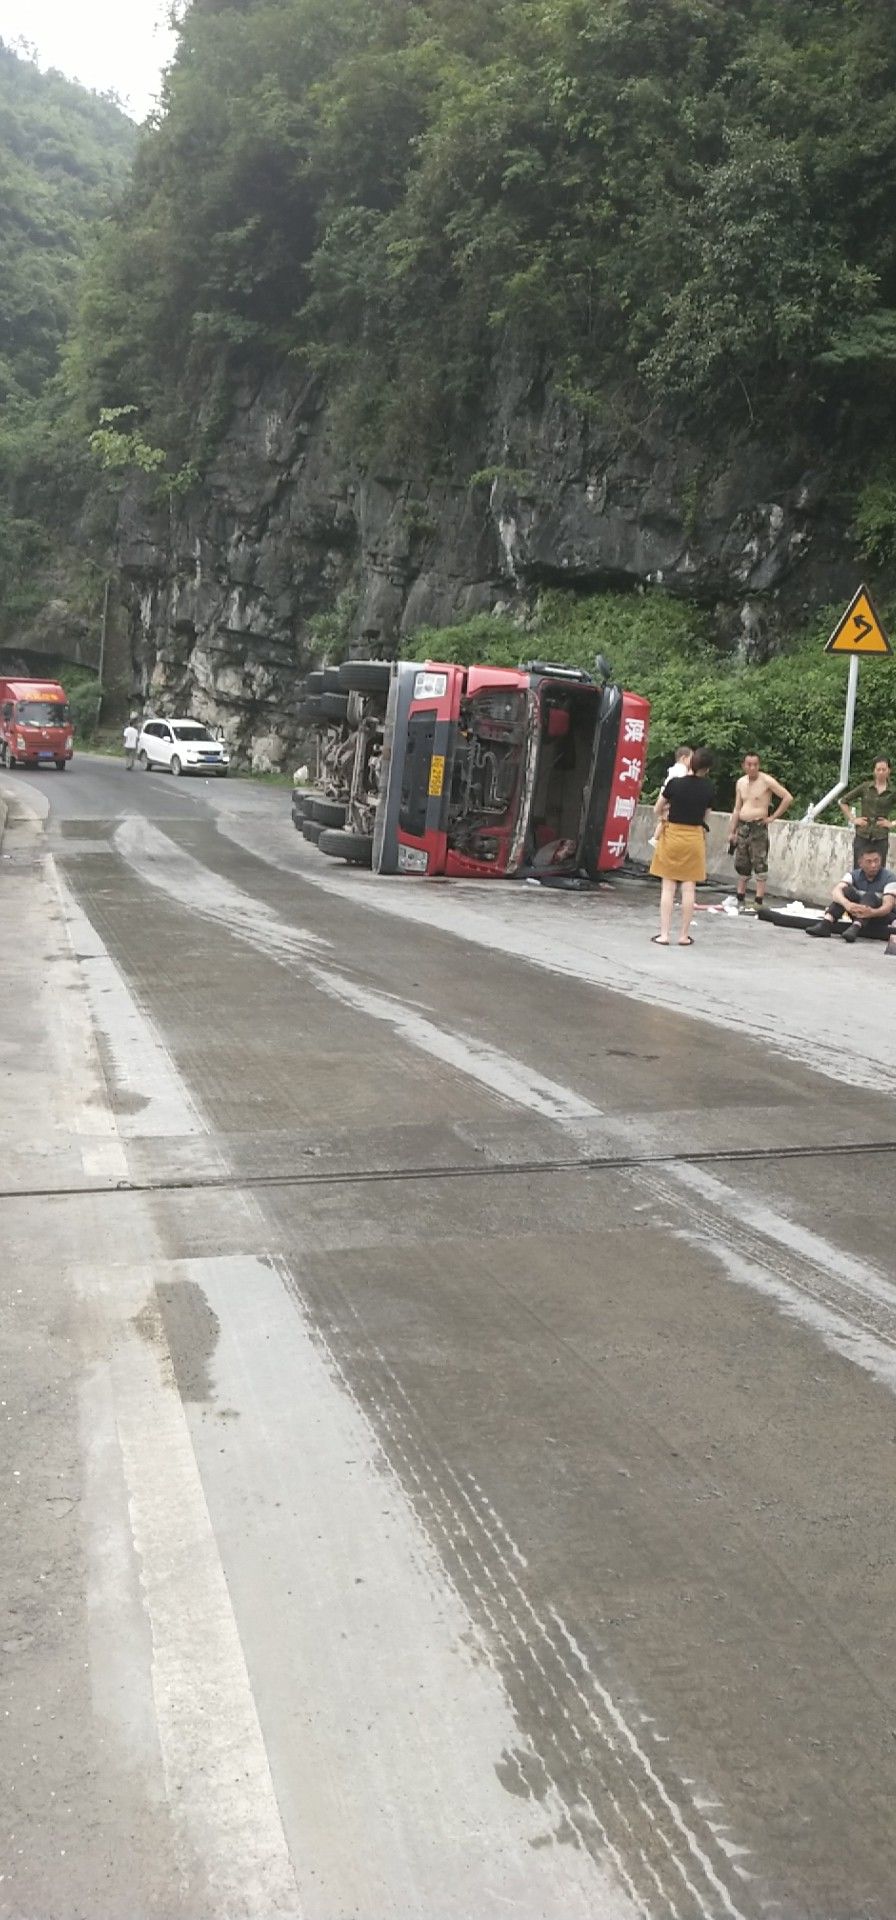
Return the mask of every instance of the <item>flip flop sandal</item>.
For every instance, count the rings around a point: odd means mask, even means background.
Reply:
[[[670,943],[668,940],[665,941],[658,935],[651,937],[651,943],[660,945],[664,947],[668,947]]]
[[[684,947],[692,947],[695,943],[692,937],[688,936],[685,940],[679,940],[678,945]]]

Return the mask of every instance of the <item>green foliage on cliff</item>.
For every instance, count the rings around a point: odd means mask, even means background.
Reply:
[[[0,42],[0,160],[3,176],[0,216],[0,392],[3,401],[39,393],[58,364],[60,344],[70,325],[87,237],[124,183],[136,143],[136,128],[112,100],[90,93],[54,72],[44,73]]]
[[[108,227],[90,275],[79,355],[91,407],[140,404],[162,425],[177,418],[178,388],[197,391],[223,349],[244,366],[293,350],[340,387],[356,445],[438,444],[485,395],[498,358],[514,355],[595,407],[626,384],[680,405],[727,406],[741,418],[890,386],[896,357],[896,51],[891,0],[494,0],[488,9],[460,0],[194,0],[186,12],[161,120],[143,135],[130,194]]]
[[[535,658],[592,670],[598,652],[610,660],[616,679],[652,701],[647,789],[657,788],[678,744],[709,745],[715,756],[717,789],[723,804],[729,802],[745,751],[758,750],[769,769],[789,787],[801,807],[821,797],[835,781],[839,765],[848,662],[824,654],[824,643],[842,609],[824,611],[792,641],[787,651],[763,664],[746,665],[737,654],[722,655],[711,643],[707,621],[692,608],[657,591],[639,595],[607,594],[584,598],[562,593],[545,594],[527,628],[510,619],[485,615],[452,628],[418,630],[403,643],[405,658],[512,665]],[[896,766],[896,661],[870,661],[862,667],[852,759],[857,778],[871,769],[876,754],[886,751]],[[896,607],[881,610],[890,632],[896,631]]]
[[[0,42],[0,359],[0,633],[15,634],[55,588],[73,589],[60,564],[61,533],[85,484],[87,457],[72,420],[59,372],[60,356],[76,305],[84,257],[96,227],[124,183],[136,141],[136,128],[111,100],[90,93],[54,72],[45,74]]]

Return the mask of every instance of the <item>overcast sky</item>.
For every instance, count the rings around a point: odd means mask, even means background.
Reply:
[[[40,66],[52,66],[96,91],[114,90],[137,120],[143,119],[155,101],[161,69],[174,45],[168,28],[169,0],[0,0],[0,38],[12,45],[23,39],[36,48]]]

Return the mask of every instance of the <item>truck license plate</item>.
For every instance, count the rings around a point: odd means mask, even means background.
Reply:
[[[442,796],[444,783],[445,755],[432,755],[428,792],[429,797],[437,798]]]

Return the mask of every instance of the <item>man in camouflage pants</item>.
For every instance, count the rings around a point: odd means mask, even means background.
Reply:
[[[765,895],[769,848],[769,824],[783,815],[792,804],[792,794],[761,767],[759,755],[751,752],[745,755],[743,762],[744,771],[736,786],[735,803],[729,823],[729,851],[733,852],[738,879],[737,896],[740,909],[746,910],[747,885],[751,872],[755,877],[755,898],[757,908],[762,905]],[[770,815],[769,808],[772,798],[777,798],[778,804]]]

